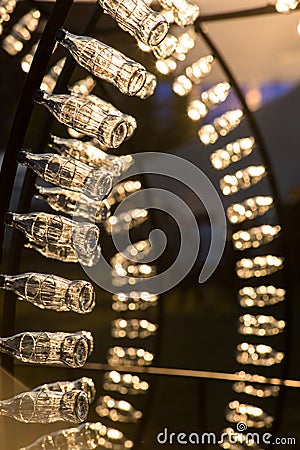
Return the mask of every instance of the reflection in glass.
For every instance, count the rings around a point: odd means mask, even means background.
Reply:
[[[113,178],[110,173],[102,169],[93,169],[85,164],[70,157],[67,158],[56,154],[35,154],[23,151],[18,154],[18,162],[23,165],[29,167],[39,176],[45,181],[56,185],[62,188],[66,188],[80,193],[95,200],[101,200],[111,191]]]
[[[233,245],[235,250],[243,250],[251,248],[257,248],[262,245],[272,242],[274,238],[278,237],[278,235],[281,229],[280,225],[273,226],[265,224],[260,226],[245,230],[238,231],[232,235]]]
[[[78,192],[76,192],[58,187],[45,187],[36,185],[37,192],[34,196],[39,199],[45,200],[52,209],[59,212],[62,212],[75,217],[80,217],[89,220],[93,219],[97,223],[105,221],[110,215],[110,206],[107,200],[98,201],[92,200]]]
[[[36,251],[46,258],[57,260],[63,262],[72,263],[76,263],[79,261],[77,252],[71,247],[66,245],[64,246],[52,244],[41,244],[32,242],[28,242],[23,246],[26,248],[32,249]]]
[[[80,378],[73,381],[59,381],[52,383],[45,384],[38,386],[33,389],[34,392],[44,390],[49,391],[53,391],[65,393],[70,391],[77,390],[85,392],[88,398],[89,403],[92,403],[95,398],[96,390],[94,382],[91,378],[85,377]]]
[[[58,311],[72,311],[83,314],[91,312],[95,305],[95,290],[90,282],[82,280],[69,280],[52,274],[32,273],[26,273],[18,275],[0,275],[0,287],[4,289],[16,293],[19,299],[29,302],[42,309],[48,309]]]
[[[250,364],[260,366],[271,366],[275,364],[281,363],[284,357],[284,353],[276,351],[270,346],[262,344],[255,345],[244,342],[237,346],[237,361],[242,364]]]
[[[246,138],[242,138],[228,144],[227,144],[225,148],[219,149],[212,153],[210,157],[211,162],[213,167],[217,170],[222,170],[226,168],[231,164],[236,162],[249,155],[252,151],[255,145],[255,141],[253,137],[248,137]]]
[[[112,308],[116,311],[120,312],[121,311],[128,311],[145,310],[152,306],[157,306],[158,296],[145,291],[141,292],[132,291],[132,292],[126,294],[121,292],[117,294],[113,295],[113,301]]]
[[[149,337],[155,335],[158,327],[156,324],[152,323],[145,319],[128,319],[120,318],[113,321],[111,331],[113,338],[125,338],[134,339],[138,338],[141,339]]]
[[[54,432],[48,435],[43,436],[30,445],[22,448],[21,450],[85,450],[92,450],[100,447],[115,450],[125,450],[133,447],[133,442],[127,438],[122,432],[116,429],[106,427],[106,426],[99,422],[94,423],[88,422],[74,428],[70,428]]]
[[[108,155],[108,154],[98,148],[90,142],[85,142],[75,139],[69,139],[52,136],[49,146],[66,158],[71,157],[95,169],[102,169],[107,171],[116,177],[127,171],[129,167],[133,164],[134,160],[131,155],[119,156]]]
[[[142,416],[142,412],[134,408],[128,401],[115,399],[110,396],[106,395],[99,398],[96,405],[95,409],[97,414],[101,417],[106,417],[114,421],[129,423],[137,422]]]
[[[104,380],[103,387],[105,390],[118,392],[123,395],[132,395],[145,394],[149,388],[148,382],[141,380],[137,375],[133,375],[128,373],[122,373],[115,371],[105,372],[104,376]]]
[[[142,88],[145,82],[146,74],[146,69],[140,64],[127,57],[117,50],[93,38],[86,36],[78,36],[62,29],[57,32],[56,37],[57,41],[61,43],[71,54],[77,63],[99,78],[111,83],[119,89],[123,94],[134,95]]]
[[[236,423],[241,422],[245,423],[249,428],[269,428],[273,425],[274,417],[270,416],[266,413],[259,407],[247,404],[242,404],[235,400],[229,403],[227,412],[226,417],[228,421]]]
[[[263,277],[267,275],[274,273],[283,268],[283,258],[272,255],[267,255],[263,256],[257,256],[253,258],[244,258],[236,262],[236,272],[239,278],[247,279],[253,277]]]
[[[61,94],[50,94],[41,90],[37,90],[34,96],[34,102],[45,105],[58,121],[67,126],[79,132],[97,139],[102,144],[110,148],[118,148],[123,142],[127,136],[128,128],[125,120],[119,116],[108,114],[100,107],[88,99],[88,96],[71,95]]]
[[[39,391],[24,392],[10,399],[0,401],[0,414],[11,417],[21,422],[30,423],[52,423],[60,421],[73,422],[78,423],[83,422],[87,418],[89,406],[87,394],[80,390],[74,390],[65,392],[51,391],[44,389]]]
[[[241,223],[247,219],[251,220],[266,213],[269,209],[273,207],[273,198],[269,196],[257,196],[246,199],[244,202],[240,203],[233,204],[227,208],[227,216],[230,222],[233,224]]]
[[[252,306],[262,307],[274,305],[284,300],[286,291],[281,288],[277,288],[271,285],[267,286],[262,285],[262,286],[253,287],[249,286],[243,288],[239,290],[238,298],[241,306],[244,307],[254,307]]]
[[[87,358],[90,354],[92,347],[92,336],[90,332],[82,331],[72,333],[62,332],[50,332],[46,331],[42,332],[31,332],[27,331],[10,337],[0,338],[0,352],[8,354],[26,363],[65,365],[71,367],[82,367],[85,363]]]
[[[136,366],[134,365],[142,366],[146,366],[151,364],[153,360],[154,356],[153,354],[142,348],[132,348],[134,347],[125,348],[120,346],[116,346],[109,349],[108,356],[108,363],[112,366],[124,365],[125,366]]]

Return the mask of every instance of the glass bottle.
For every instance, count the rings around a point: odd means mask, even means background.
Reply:
[[[134,443],[128,439],[122,432],[116,429],[107,427],[99,422],[94,423],[88,422],[75,427],[57,431],[43,436],[30,445],[19,450],[88,450],[92,450],[100,447],[103,448],[108,448],[114,450],[132,449]]]
[[[131,155],[119,156],[109,155],[94,145],[90,142],[85,142],[75,139],[69,139],[52,136],[50,145],[49,146],[66,158],[71,157],[95,169],[102,169],[107,171],[116,177],[120,176],[122,173],[127,171],[134,161],[133,157]]]
[[[63,262],[71,263],[75,263],[79,262],[78,255],[76,251],[71,247],[66,245],[62,246],[51,244],[45,244],[45,245],[33,242],[29,242],[24,245],[25,249],[26,248],[32,249],[36,251],[46,258],[57,260]]]
[[[78,423],[83,422],[86,418],[88,413],[89,405],[87,394],[80,390],[74,390],[66,392],[49,391],[45,390],[25,392],[9,399],[0,401],[0,414],[11,417],[21,422],[30,423],[53,423],[59,421],[73,422]]]
[[[41,390],[61,392],[64,393],[72,391],[77,390],[85,392],[88,397],[89,403],[92,403],[95,398],[96,390],[94,382],[91,378],[85,377],[80,378],[73,381],[59,381],[38,386],[33,389],[33,392],[41,391]]]
[[[18,275],[0,275],[0,287],[6,290],[16,293],[19,299],[29,302],[42,309],[48,309],[58,311],[73,311],[79,313],[87,313],[92,311],[95,305],[95,291],[93,286],[90,282],[82,280],[69,280],[52,274],[32,273],[26,273]]]
[[[85,164],[70,157],[67,158],[60,155],[52,154],[37,154],[21,151],[18,155],[18,162],[21,164],[31,168],[37,175],[47,182],[54,184],[61,187],[73,190],[95,200],[101,200],[111,191],[113,178],[110,173],[102,169],[96,170],[89,167]]]
[[[59,29],[56,34],[56,40],[64,46],[71,54],[77,63],[97,77],[106,81],[114,85],[124,94],[132,96],[136,94],[143,86],[146,78],[146,69],[140,64],[127,57],[117,50],[91,37],[85,36],[79,36],[71,33],[63,29]]]
[[[62,332],[50,332],[46,331],[42,332],[24,332],[8,337],[0,338],[0,352],[8,354],[23,362],[27,363],[59,365],[65,365],[71,367],[82,367],[85,363],[91,351],[91,336],[89,332],[80,331],[72,333]]]
[[[71,128],[77,131],[96,138],[102,144],[112,148],[118,148],[123,142],[127,136],[127,128],[126,121],[119,116],[105,113],[106,112],[85,96],[61,94],[50,94],[41,90],[37,90],[34,95],[34,102],[45,105],[58,121]]]
[[[38,213],[18,214],[9,212],[5,216],[5,224],[13,227],[22,231],[29,240],[42,245],[49,244],[67,246],[72,246],[76,251],[80,260],[84,261],[94,255],[98,256],[98,244],[100,232],[98,226],[85,222],[76,222],[63,216],[44,213],[42,212]]]
[[[51,208],[56,211],[62,212],[75,217],[80,217],[89,220],[93,219],[98,223],[107,220],[110,215],[110,206],[107,200],[100,201],[100,202],[92,200],[79,193],[67,189],[63,189],[59,187],[51,187],[37,186],[36,184],[37,193],[35,197],[46,201]]]
[[[104,12],[111,16],[118,24],[122,29],[128,32],[137,39],[142,41],[145,45],[155,46],[159,44],[165,37],[168,31],[168,24],[164,16],[154,11],[146,5],[146,3],[141,0],[126,0],[122,2],[115,0],[98,0],[98,2],[104,10]]]

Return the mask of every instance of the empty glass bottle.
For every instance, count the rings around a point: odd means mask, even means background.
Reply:
[[[126,0],[122,2],[115,0],[98,0],[98,2],[103,9],[105,13],[109,14],[115,20],[122,29],[128,32],[137,39],[141,40],[144,44],[152,46],[158,45],[165,37],[168,31],[168,24],[164,16],[154,11],[146,5],[146,3],[141,0]]]
[[[57,431],[43,436],[30,445],[19,450],[92,450],[99,447],[104,448],[108,448],[112,450],[121,450],[133,448],[133,442],[126,438],[126,436],[119,430],[107,427],[99,422],[93,423],[87,422],[76,427]]]
[[[57,120],[67,126],[77,131],[89,136],[94,137],[102,144],[112,148],[118,148],[127,136],[127,128],[126,121],[121,117],[116,115],[108,114],[93,102],[88,100],[87,96],[60,94],[50,94],[41,90],[37,90],[34,96],[34,101],[40,104],[44,104]]]
[[[96,390],[95,385],[92,379],[87,377],[83,377],[72,381],[59,381],[38,386],[33,389],[34,392],[43,390],[60,392],[64,393],[69,392],[75,390],[84,391],[88,397],[89,403],[92,403],[94,399],[96,394]]]
[[[25,273],[18,275],[0,275],[0,287],[6,290],[9,290],[17,294],[19,299],[27,301],[42,309],[48,309],[58,311],[73,311],[79,313],[87,313],[92,311],[95,305],[95,292],[93,286],[90,282],[82,280],[69,280],[52,274],[32,273]]]
[[[71,247],[67,245],[63,246],[51,244],[45,244],[45,245],[37,243],[29,242],[24,245],[25,249],[26,248],[32,249],[36,251],[46,258],[57,260],[62,262],[75,263],[79,262],[78,255],[76,251]]]
[[[44,389],[39,391],[24,392],[10,399],[0,401],[0,414],[11,417],[21,422],[30,423],[52,423],[60,421],[73,422],[78,423],[83,422],[86,418],[88,413],[89,405],[87,394],[83,391],[79,390],[74,390],[66,392],[50,391]]]
[[[37,154],[21,151],[18,155],[18,162],[23,165],[30,167],[35,173],[47,182],[75,191],[95,200],[101,200],[111,191],[113,176],[108,171],[100,169],[98,170],[93,169],[81,162],[69,157],[68,158],[54,154]]]
[[[120,176],[124,172],[133,164],[134,160],[131,155],[127,155],[118,157],[118,156],[109,155],[89,142],[85,142],[75,139],[69,139],[52,136],[50,146],[64,157],[71,157],[95,169],[104,169],[116,177]]]
[[[107,200],[101,201],[100,202],[92,200],[77,192],[76,192],[58,187],[45,187],[36,185],[37,193],[34,197],[45,200],[52,209],[56,211],[63,212],[74,217],[80,217],[89,220],[95,220],[95,222],[101,222],[108,219],[110,215],[110,206]]]
[[[85,222],[75,222],[68,218],[62,216],[44,213],[37,213],[19,214],[8,212],[5,217],[6,224],[22,231],[27,238],[35,243],[43,245],[48,244],[66,246],[71,246],[76,250],[79,259],[83,264],[91,258],[98,257],[99,248],[98,244],[100,232],[98,226]]]
[[[60,28],[56,35],[56,40],[66,47],[78,64],[85,68],[97,77],[111,83],[119,89],[123,93],[131,96],[136,94],[143,86],[146,78],[146,69],[140,64],[127,57],[117,50],[93,38],[86,36],[78,36]]]
[[[92,340],[91,333],[82,331],[70,333],[64,332],[50,332],[46,331],[42,332],[24,332],[8,337],[0,338],[0,352],[8,354],[24,362],[29,363],[59,365],[65,365],[71,367],[81,367],[85,364],[87,357],[91,354]]]

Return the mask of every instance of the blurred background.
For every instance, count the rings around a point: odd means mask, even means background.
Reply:
[[[287,251],[289,255],[290,284],[288,288],[291,314],[287,326],[290,330],[288,379],[300,379],[300,359],[298,349],[300,335],[299,278],[300,164],[299,148],[300,76],[300,37],[297,30],[300,13],[255,15],[242,18],[219,18],[224,13],[267,6],[265,2],[257,0],[228,0],[225,4],[216,0],[198,0],[202,15],[212,17],[203,24],[233,72],[260,127],[279,189],[280,200],[284,208]],[[189,205],[197,220],[201,236],[201,249],[196,263],[189,275],[177,286],[160,297],[158,309],[147,311],[147,319],[160,324],[158,336],[147,340],[147,349],[156,353],[153,366],[233,373],[247,369],[236,362],[236,346],[245,339],[237,330],[238,318],[244,312],[237,301],[237,291],[242,285],[235,275],[234,264],[241,256],[234,251],[231,240],[232,227],[229,223],[228,239],[222,260],[213,276],[203,285],[198,284],[198,277],[210,244],[210,225],[205,209],[188,188],[177,181],[148,175],[143,182],[149,187],[160,187],[176,193]],[[116,26],[112,19],[103,14],[91,34],[145,65],[159,80],[155,94],[145,101],[124,96],[105,81],[93,91],[100,96],[105,95],[116,107],[138,119],[138,127],[133,138],[112,153],[117,155],[151,151],[165,152],[186,158],[202,170],[214,184],[226,208],[233,202],[243,201],[244,192],[229,198],[222,195],[219,185],[220,173],[212,168],[209,159],[211,152],[238,138],[251,135],[251,129],[246,120],[227,137],[206,148],[196,135],[200,125],[211,122],[227,110],[241,107],[233,92],[200,123],[191,121],[186,112],[188,103],[215,84],[226,79],[217,63],[209,75],[186,96],[177,96],[172,88],[174,78],[183,73],[184,68],[210,51],[199,35],[184,61],[177,61],[177,70],[168,74],[159,73],[154,57],[139,50],[135,40]],[[89,418],[120,429],[142,449],[151,450],[157,448],[156,435],[166,427],[173,432],[220,432],[227,427],[226,408],[237,396],[229,381],[143,374],[142,378],[150,384],[149,393],[133,398],[133,405],[145,413],[139,424],[116,423],[98,416],[92,406]],[[16,331],[33,330],[91,330],[95,339],[95,351],[88,362],[105,363],[108,348],[118,344],[111,334],[111,322],[119,316],[111,307],[111,295],[97,287],[97,305],[93,313],[87,316],[38,310],[22,301],[17,304]],[[26,75],[20,62],[35,42],[29,41],[18,55],[10,55],[1,47],[0,52],[0,142],[1,154],[5,150],[18,101]],[[288,388],[281,403],[276,398],[257,398],[254,402],[272,417],[281,412],[278,436],[297,436],[300,449],[300,388]],[[132,230],[133,241],[145,239],[153,226],[164,231],[169,239],[166,252],[158,263],[161,269],[176,257],[180,240],[177,224],[164,213],[153,210],[149,221]],[[62,263],[45,258],[31,250],[23,249],[20,272],[40,270],[75,279],[85,279],[86,275],[78,265]],[[15,390],[19,392],[46,382],[75,378],[74,370],[16,365],[15,376],[19,383]],[[28,445],[43,434],[62,428],[61,424],[50,426],[24,425],[2,418],[2,434],[16,437],[16,448]],[[89,1],[75,2],[64,26],[69,31],[80,34],[92,7]],[[53,6],[52,2],[25,2],[19,1],[12,19],[15,24],[28,10],[30,3],[42,11],[41,25]],[[35,106],[24,147],[30,149],[39,135],[41,106]],[[84,375],[91,376],[97,384],[97,397],[107,393],[103,388],[103,371],[83,369],[76,370],[76,378]],[[267,177],[247,191],[248,196],[271,195]],[[25,169],[19,168],[10,210],[14,210],[20,191]],[[254,373],[281,378],[281,367],[258,367]],[[111,239],[103,231],[102,250],[107,259],[114,255]],[[268,344],[279,350],[284,350],[285,342],[283,335],[268,338]],[[52,211],[43,201],[34,199],[30,211]],[[286,319],[285,305],[275,305],[272,310],[274,317]],[[86,76],[86,72],[77,65],[69,85]],[[55,122],[51,133],[68,138],[65,127]],[[263,164],[258,150],[247,157],[249,164]],[[68,53],[61,47],[55,52],[52,64]],[[9,255],[11,232],[7,231],[5,243],[5,258]],[[239,394],[239,402],[253,404],[253,399],[249,395]],[[280,273],[270,279],[273,285],[283,282]],[[270,210],[265,217],[272,222],[276,222],[276,213]],[[144,346],[124,339],[120,345]],[[245,166],[240,160],[229,173]],[[126,312],[125,317],[141,317],[136,313]],[[273,248],[280,253],[280,244],[275,243]],[[33,40],[38,40],[42,24]],[[5,398],[5,385],[1,389]]]

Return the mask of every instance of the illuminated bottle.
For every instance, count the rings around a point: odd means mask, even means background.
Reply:
[[[71,246],[76,250],[78,257],[83,263],[88,262],[89,258],[99,256],[100,249],[98,244],[100,232],[97,226],[87,222],[76,222],[63,216],[44,213],[42,212],[38,213],[18,214],[8,212],[5,217],[5,223],[23,232],[29,240],[42,245],[49,244],[65,246]]]
[[[58,121],[71,128],[86,135],[96,138],[102,144],[112,148],[118,148],[127,136],[127,128],[126,121],[119,116],[105,113],[106,112],[85,96],[61,94],[50,94],[41,90],[37,90],[34,95],[34,102],[45,105]]]
[[[88,397],[89,403],[92,403],[95,397],[96,393],[95,385],[92,379],[87,377],[83,377],[72,381],[59,381],[38,386],[33,389],[34,392],[43,390],[60,392],[64,393],[69,392],[75,390],[84,391]]]
[[[45,200],[52,209],[59,212],[63,212],[74,217],[80,217],[88,220],[93,219],[97,222],[101,222],[108,219],[110,215],[110,206],[107,200],[100,201],[100,202],[92,200],[77,192],[76,192],[58,187],[50,187],[36,186],[37,191],[36,198]]]
[[[69,246],[63,246],[51,244],[44,244],[44,245],[37,243],[31,242],[27,242],[23,247],[34,250],[41,254],[43,256],[47,258],[69,263],[76,263],[79,261],[77,252],[73,248]]]
[[[70,157],[67,158],[56,154],[37,154],[21,151],[18,155],[18,162],[21,164],[31,168],[35,173],[47,182],[75,191],[95,200],[101,200],[111,191],[113,177],[110,173],[102,169],[96,170],[91,168],[85,164]]]
[[[174,20],[177,25],[184,27],[188,25],[192,25],[200,14],[200,10],[199,6],[192,2],[188,0],[158,0],[158,2],[164,9],[168,10],[172,10],[174,15]]]
[[[85,363],[87,358],[90,354],[92,335],[88,332],[81,331],[72,333],[62,332],[50,332],[46,331],[42,332],[35,331],[33,332],[23,332],[10,337],[0,338],[0,352],[8,354],[23,362],[46,365],[49,364],[54,364],[59,366],[64,365],[71,367],[82,367]]]
[[[117,177],[128,170],[129,167],[133,164],[134,160],[131,155],[127,155],[118,157],[118,156],[109,155],[89,142],[85,142],[75,139],[69,139],[52,136],[52,140],[49,146],[65,157],[71,157],[95,169],[102,169],[107,171]]]
[[[66,47],[78,64],[85,68],[97,77],[106,81],[114,85],[123,93],[131,96],[136,94],[144,85],[146,76],[146,69],[140,64],[127,57],[117,50],[93,38],[86,36],[77,36],[65,30],[61,29],[56,32],[56,40]]]
[[[92,450],[100,447],[115,450],[131,449],[133,446],[133,442],[127,439],[125,435],[119,430],[107,427],[100,422],[92,423],[88,422],[75,427],[57,431],[41,437],[29,446],[23,447],[19,450]]]
[[[0,401],[0,414],[11,417],[21,422],[30,423],[39,423],[46,424],[60,421],[80,423],[86,420],[89,407],[88,398],[85,392],[79,390],[75,390],[67,392],[40,390],[21,393],[10,399]]]
[[[121,2],[116,0],[98,0],[98,2],[103,9],[105,13],[109,14],[117,23],[122,29],[128,32],[137,39],[142,41],[145,45],[155,46],[159,44],[165,37],[168,31],[168,24],[165,17],[149,8],[145,2],[141,0],[126,0]]]
[[[58,311],[72,311],[84,314],[92,311],[95,305],[95,292],[91,283],[83,280],[69,280],[52,274],[32,273],[26,273],[18,275],[0,275],[0,287],[6,290],[16,293],[19,299],[29,302],[42,309],[48,309]]]

